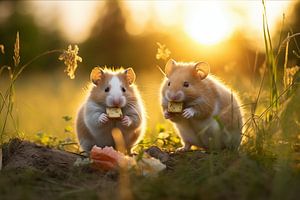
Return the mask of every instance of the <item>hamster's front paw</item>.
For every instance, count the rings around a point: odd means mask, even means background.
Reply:
[[[128,116],[125,116],[123,117],[121,123],[122,121],[122,125],[129,127],[132,123],[132,119]]]
[[[179,121],[177,120],[180,118],[176,117],[179,115],[176,113],[171,113],[166,110],[165,112],[164,110],[164,118],[169,120],[173,122]]]
[[[183,147],[177,148],[175,152],[179,153],[180,152],[186,152],[190,150],[191,146],[191,144],[187,143],[185,143]]]
[[[187,149],[184,147],[180,147],[175,150],[176,153],[185,152],[189,151],[189,149]]]
[[[102,113],[99,117],[98,119],[99,123],[105,124],[106,123],[109,121],[108,115],[106,113]]]
[[[183,110],[182,116],[187,119],[191,118],[195,116],[196,112],[194,108],[187,108]]]
[[[170,113],[166,110],[165,112],[164,110],[164,118],[167,119],[171,119],[172,118],[172,114]]]

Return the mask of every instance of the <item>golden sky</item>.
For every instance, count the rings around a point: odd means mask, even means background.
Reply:
[[[120,3],[123,13],[127,20],[126,28],[129,33],[135,35],[143,34],[151,31],[172,32],[172,30],[182,30],[192,39],[202,45],[213,45],[230,38],[235,31],[245,31],[245,35],[251,39],[257,40],[256,35],[262,32],[262,4],[260,0],[255,1],[159,1],[121,1]],[[82,42],[87,39],[91,31],[92,26],[100,16],[105,13],[105,1],[33,1],[28,3],[28,7],[34,15],[38,23],[43,26],[47,26],[54,20],[58,23],[53,25],[58,27],[69,42]],[[266,4],[269,24],[271,31],[275,30],[276,26],[281,21],[283,12],[287,14],[293,1],[267,1]]]

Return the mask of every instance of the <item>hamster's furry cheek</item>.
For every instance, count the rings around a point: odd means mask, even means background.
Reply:
[[[120,99],[121,102],[120,103],[121,107],[124,107],[127,103],[125,95],[124,97],[123,95]]]
[[[94,101],[95,102],[104,102],[106,97],[106,94],[104,92],[104,88],[103,88],[100,86],[95,86],[91,89],[90,96],[89,95],[90,99]]]
[[[170,97],[169,99],[170,94],[169,90],[166,90],[164,94],[164,98],[168,101],[170,101]]]
[[[190,88],[185,89],[184,93],[185,93],[186,98],[191,99],[197,98],[198,97],[202,95],[202,92],[198,90],[198,89],[194,87],[190,87]]]
[[[163,98],[162,96],[161,101],[162,106],[166,108],[168,103],[168,101],[164,96]]]
[[[110,95],[109,95],[105,98],[105,102],[108,107],[112,107],[113,97]]]

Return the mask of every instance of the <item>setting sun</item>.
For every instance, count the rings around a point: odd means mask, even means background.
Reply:
[[[206,2],[199,2],[199,6],[192,5],[188,7],[187,12],[185,19],[185,24],[184,29],[189,36],[198,42],[205,45],[212,45],[217,43],[229,37],[233,30],[233,26],[232,21],[226,11],[225,7],[219,3],[213,2],[210,3]]]

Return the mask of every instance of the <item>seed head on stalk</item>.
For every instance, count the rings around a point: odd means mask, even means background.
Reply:
[[[76,78],[75,77],[75,72],[78,66],[77,61],[82,62],[82,58],[78,55],[79,49],[77,45],[74,45],[74,49],[73,50],[71,45],[69,45],[67,50],[63,50],[65,51],[60,55],[58,59],[62,61],[63,60],[66,67],[64,71],[68,73],[66,74],[72,79]]]
[[[19,65],[20,61],[20,47],[19,36],[19,32],[17,32],[16,39],[14,47],[14,54],[13,58],[14,62],[14,66],[17,67]]]

